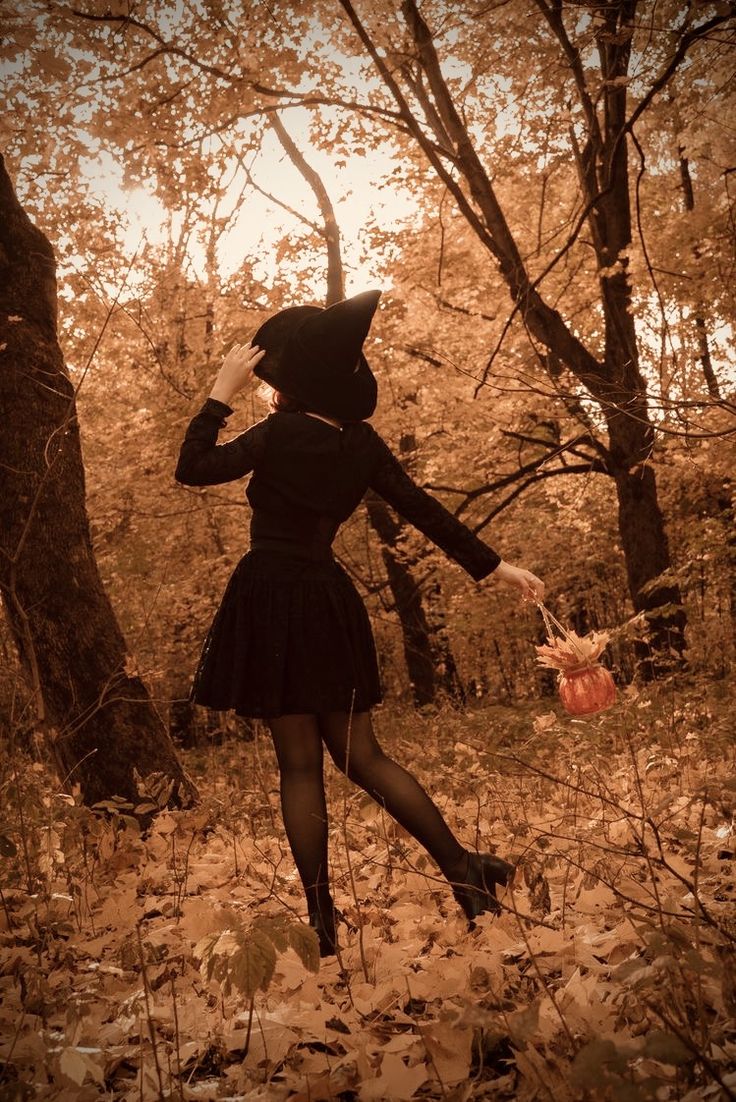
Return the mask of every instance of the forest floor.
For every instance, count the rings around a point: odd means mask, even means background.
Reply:
[[[54,781],[39,762],[18,767],[1,795],[0,1100],[277,1100],[530,1099],[706,1100],[736,1099],[736,938],[734,713],[730,686],[691,679],[623,693],[614,709],[590,720],[571,720],[551,701],[419,715],[385,707],[374,715],[380,740],[430,790],[463,843],[520,861],[515,885],[501,893],[502,914],[480,916],[472,930],[429,858],[379,807],[327,765],[334,897],[354,929],[341,925],[340,957],[319,961],[281,823],[276,766],[268,736],[229,741],[182,753],[203,797],[196,810],[159,813],[144,835],[128,807],[91,811],[55,792]]]

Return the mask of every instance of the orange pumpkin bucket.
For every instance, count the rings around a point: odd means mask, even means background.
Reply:
[[[608,632],[592,632],[584,636],[568,630],[549,612],[542,603],[538,602],[544,620],[548,638],[545,645],[536,646],[537,659],[542,666],[558,670],[558,691],[565,710],[570,714],[578,716],[595,714],[611,707],[616,700],[616,688],[611,674],[598,660],[610,639]],[[555,634],[555,626],[561,635]]]

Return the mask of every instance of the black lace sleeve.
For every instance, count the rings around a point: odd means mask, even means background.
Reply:
[[[373,445],[376,456],[369,485],[406,520],[419,530],[469,573],[476,580],[481,580],[491,573],[501,562],[501,557],[452,514],[435,498],[416,484],[404,470],[397,459],[379,435],[374,433]]]
[[[180,483],[191,486],[201,486],[214,485],[235,480],[250,472],[263,451],[267,429],[267,419],[259,422],[231,441],[220,445],[216,443],[220,428],[224,427],[227,418],[233,411],[228,405],[208,397],[201,409],[191,420],[182,443],[174,477]]]

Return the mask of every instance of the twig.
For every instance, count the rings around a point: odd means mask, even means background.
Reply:
[[[177,1077],[180,1102],[184,1102],[180,1050],[180,1040],[177,1005],[176,992],[173,973],[170,977],[175,1035],[175,1046],[177,1069]]]
[[[549,998],[559,1018],[570,1043],[575,1050],[575,1039],[557,1002],[553,989],[548,984],[537,962],[536,957],[530,946],[526,931],[520,922],[519,927],[527,952],[540,984]],[[527,917],[519,914],[515,899],[512,879],[509,888],[509,894],[513,904],[513,912],[516,917]]]
[[[724,1080],[717,1067],[697,1044],[662,1010],[645,997],[640,995],[641,1001],[655,1016],[659,1018],[693,1056],[723,1089],[729,1099],[736,1101],[736,1092]]]
[[[162,1074],[158,1056],[154,1025],[151,1013],[150,1002],[150,991],[147,974],[140,930],[140,923],[136,923],[136,934],[142,975],[146,1013],[159,1088],[159,1102],[165,1102]],[[143,1070],[143,1059],[141,1059],[141,1073]]]

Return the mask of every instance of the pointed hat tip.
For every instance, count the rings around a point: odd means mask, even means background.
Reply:
[[[344,304],[347,309],[355,309],[362,314],[367,314],[371,319],[375,312],[382,293],[381,290],[374,289],[361,292],[344,300]]]
[[[339,312],[355,310],[362,311],[366,309],[375,310],[382,293],[382,290],[366,290],[346,297],[339,301],[334,303],[326,309],[333,310],[337,308]]]
[[[315,328],[319,328],[322,319],[327,325],[329,319],[336,319],[340,317],[361,318],[363,324],[370,325],[371,320],[377,308],[378,302],[382,294],[382,290],[368,290],[348,297],[333,304],[324,310],[321,319],[311,319]]]

